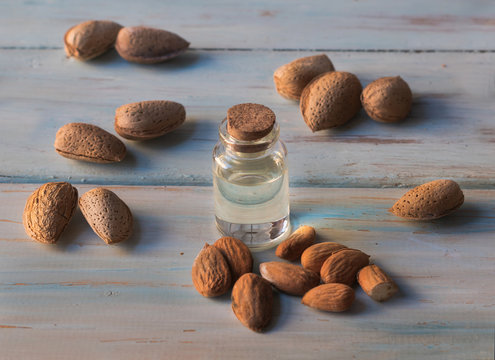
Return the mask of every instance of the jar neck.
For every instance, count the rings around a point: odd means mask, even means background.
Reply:
[[[221,123],[219,127],[219,136],[220,140],[225,147],[227,151],[230,151],[234,153],[260,155],[259,153],[265,152],[275,145],[279,138],[279,126],[276,121],[270,133],[263,137],[255,140],[239,140],[230,135],[227,130],[227,119],[225,118]]]

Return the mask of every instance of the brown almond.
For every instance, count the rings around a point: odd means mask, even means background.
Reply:
[[[387,300],[395,294],[398,290],[397,286],[389,276],[381,269],[375,265],[369,265],[364,267],[359,271],[357,276],[358,282],[367,295],[369,295],[373,300],[378,301],[383,301]]]
[[[366,86],[361,95],[361,100],[363,107],[368,115],[373,119],[380,122],[397,122],[406,118],[410,111],[412,103],[412,93],[407,83],[399,76],[393,77],[384,77],[376,80]]]
[[[97,163],[105,163],[120,162],[125,156],[126,152],[126,148],[122,141],[113,135],[99,127],[94,125],[82,123],[70,123],[61,127],[57,132],[54,144],[55,150],[61,155],[67,158]]]
[[[314,132],[339,126],[345,124],[358,113],[361,107],[360,96],[362,87],[357,77],[351,73],[345,72],[329,72],[320,75],[313,79],[304,89],[301,95],[300,104],[300,109],[305,122],[310,128]]]
[[[91,20],[79,24],[70,28],[66,33],[64,37],[65,51],[68,57],[74,57],[79,60],[85,61],[96,57],[104,53],[108,50],[113,47],[118,33],[122,27],[121,25],[112,21],[102,20]]]
[[[410,190],[395,203],[391,210],[395,215],[403,218],[417,220],[430,220],[440,218],[453,212],[459,208],[464,202],[464,195],[461,189],[457,183],[451,180],[441,179],[426,183]]]
[[[303,267],[319,274],[321,267],[327,258],[332,254],[337,251],[347,247],[343,245],[333,242],[324,242],[315,244],[309,247],[302,253],[301,258],[301,263]]]
[[[351,285],[355,282],[357,273],[360,269],[369,264],[369,256],[361,251],[356,249],[345,248],[337,251],[331,255],[323,264],[320,271],[321,277],[324,283],[340,283],[348,285]]]
[[[43,185],[33,192],[27,200],[23,214],[23,223],[26,233],[33,239],[42,243],[55,244],[71,219],[77,206],[78,190],[67,182],[51,182]]]
[[[95,188],[83,194],[79,200],[79,206],[83,215],[95,233],[108,244],[112,244],[121,242],[129,238],[132,233],[133,227],[133,218],[129,208],[116,194],[109,190],[104,188]]]
[[[153,101],[144,101],[123,105],[116,109],[115,122],[115,129],[118,134],[126,139],[135,140],[146,140],[158,137],[168,133],[176,129],[185,122],[186,114],[183,105],[172,101],[160,100]]]
[[[292,233],[288,238],[279,244],[276,250],[275,254],[280,258],[285,259],[291,261],[295,261],[299,259],[304,250],[314,244],[316,233],[314,228],[310,226],[300,226],[297,230]]]
[[[189,46],[188,42],[178,35],[174,33],[165,30],[142,26],[125,27],[120,30],[117,36],[115,47],[121,57],[128,61],[144,64],[150,64],[162,62],[173,58],[186,51]]]
[[[274,261],[272,262],[265,262],[260,264],[259,268],[261,276],[268,281],[279,290],[292,295],[301,296],[305,294],[310,289],[320,284],[320,279],[319,274],[313,272],[305,269],[297,265],[281,262]]]
[[[260,333],[271,321],[273,309],[273,294],[271,286],[269,282],[257,275],[252,273],[248,273],[241,276],[236,282],[233,287],[232,294],[232,308],[235,315],[242,324],[252,330]]]
[[[299,100],[304,87],[315,77],[323,73],[334,71],[334,66],[326,54],[321,54],[297,59],[276,69],[274,73],[274,82],[278,93],[288,99],[295,100]]]
[[[195,259],[192,268],[192,281],[197,291],[202,295],[206,297],[213,297],[222,295],[228,291],[232,282],[231,273],[227,262],[219,249],[206,243],[205,245]]]
[[[253,257],[248,247],[241,240],[231,237],[222,237],[212,245],[218,248],[226,260],[230,268],[232,276],[232,281],[234,282],[243,274],[252,272],[253,264]]]
[[[339,283],[330,283],[318,286],[308,291],[302,298],[302,304],[319,310],[333,312],[342,312],[348,310],[351,306],[355,297],[354,290],[347,285]]]

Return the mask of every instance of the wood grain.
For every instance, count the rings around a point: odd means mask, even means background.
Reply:
[[[3,120],[0,145],[3,160],[0,181],[43,182],[56,179],[74,182],[150,185],[211,185],[211,151],[218,138],[217,127],[231,105],[244,102],[257,102],[272,107],[281,125],[281,136],[289,149],[290,179],[293,186],[351,187],[411,186],[440,178],[451,178],[470,188],[493,188],[495,175],[495,126],[493,122],[495,87],[493,82],[495,54],[465,53],[453,55],[449,53],[421,53],[417,54],[328,52],[337,69],[354,72],[364,85],[381,76],[400,74],[410,85],[414,94],[413,110],[409,118],[401,124],[383,124],[373,121],[363,113],[342,128],[312,134],[303,121],[297,103],[283,99],[275,92],[272,79],[273,69],[297,57],[315,54],[311,52],[215,51],[195,51],[163,65],[147,66],[126,63],[113,52],[94,62],[84,63],[66,59],[62,50],[0,50],[1,85],[0,90],[0,115]],[[116,108],[126,103],[154,99],[165,99],[180,102],[186,107],[187,121],[177,131],[148,142],[126,141],[128,155],[121,164],[87,164],[63,158],[54,152],[53,143],[57,129],[68,122],[89,122],[114,133],[113,124]]]
[[[214,242],[218,237],[213,221],[212,190],[208,187],[109,187],[132,208],[137,225],[135,235],[126,243],[114,246],[104,245],[85,223],[79,211],[56,246],[46,246],[27,239],[20,222],[24,201],[37,186],[29,184],[0,184],[1,249],[0,258],[0,344],[3,358],[73,359],[108,358],[135,359],[138,353],[140,358],[265,358],[304,359],[327,358],[330,353],[336,358],[377,359],[490,359],[493,354],[493,320],[495,316],[493,239],[495,235],[495,190],[465,190],[466,202],[458,212],[446,218],[430,222],[405,221],[386,211],[403,192],[399,189],[291,189],[292,222],[294,227],[304,224],[316,227],[319,241],[335,241],[364,251],[398,283],[400,294],[384,304],[374,302],[360,289],[356,288],[356,300],[349,313],[331,314],[311,310],[300,304],[300,298],[277,294],[275,319],[266,334],[255,334],[241,325],[231,312],[229,295],[216,299],[206,299],[195,292],[190,276],[191,263],[205,242]],[[254,254],[256,270],[260,262],[275,260],[274,249]],[[81,185],[77,188],[81,194],[94,186]]]
[[[155,1],[151,0],[131,1],[119,1],[118,5],[92,0],[81,2],[57,0],[41,0],[20,2],[13,0],[5,0],[0,3],[0,47],[33,47],[40,48],[61,47],[63,35],[68,28],[80,22],[92,19],[109,19],[127,26],[146,25],[162,28],[178,33],[190,42],[193,48],[294,49],[354,49],[361,50],[392,49],[414,49],[433,50],[446,49],[495,50],[495,8],[491,1],[483,0],[413,0],[409,1],[379,0],[372,1],[360,0],[351,1],[343,0],[307,2],[294,0],[282,0],[234,2],[225,0],[199,1]]]

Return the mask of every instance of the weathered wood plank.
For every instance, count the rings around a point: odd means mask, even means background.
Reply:
[[[163,185],[184,184],[211,184],[210,164],[212,148],[217,140],[217,126],[230,106],[243,102],[259,102],[273,108],[281,124],[281,137],[286,141],[289,151],[291,183],[298,186],[405,186],[422,183],[437,178],[453,178],[466,187],[493,187],[495,175],[495,125],[493,121],[495,88],[493,83],[495,54],[467,54],[431,53],[412,54],[390,53],[328,53],[338,69],[356,73],[364,85],[378,77],[399,74],[408,81],[416,97],[411,117],[401,124],[389,125],[374,122],[363,113],[341,129],[313,134],[303,121],[297,104],[283,99],[275,92],[272,81],[273,70],[280,65],[311,52],[215,51],[196,51],[168,63],[156,66],[143,66],[126,63],[114,53],[88,64],[65,58],[62,50],[0,50],[0,115],[2,122],[0,149],[2,156],[1,182],[42,182],[52,179],[68,179],[74,182]],[[186,124],[174,133],[149,142],[127,142],[129,155],[122,163],[113,165],[88,164],[63,158],[54,152],[53,143],[56,130],[67,122],[90,122],[113,132],[114,108],[129,102],[153,99],[169,99],[184,103],[188,114]]]
[[[195,292],[190,277],[190,268],[194,258],[205,242],[214,241],[218,236],[212,220],[212,193],[210,187],[116,187],[112,189],[129,204],[137,221],[137,232],[128,243],[109,247],[96,237],[78,212],[57,246],[46,246],[27,239],[20,222],[25,199],[37,186],[0,184],[0,247],[0,343],[3,358],[71,359],[104,358],[133,359],[137,358],[257,358],[309,359],[320,358],[393,359],[490,359],[493,355],[493,320],[495,316],[493,239],[495,234],[495,190],[467,190],[466,202],[460,210],[449,217],[431,222],[410,222],[394,217],[387,210],[402,193],[401,189],[318,189],[300,188],[291,190],[292,221],[294,225],[309,224],[317,228],[319,240],[337,241],[371,254],[374,262],[382,266],[399,283],[400,295],[383,304],[375,303],[357,288],[357,300],[348,313],[330,314],[310,310],[300,304],[300,298],[283,295],[276,295],[276,314],[272,325],[266,334],[255,334],[243,327],[233,316],[228,295],[215,299],[205,299]],[[256,263],[275,259],[273,250],[255,253]],[[92,186],[77,186],[82,194]]]
[[[194,48],[337,49],[455,49],[495,50],[495,7],[491,1],[483,0],[464,1],[460,0],[423,0],[403,1],[387,0],[365,1],[350,1],[344,0],[309,2],[279,0],[234,2],[223,0],[207,1],[155,1],[151,0],[108,2],[93,0],[81,2],[57,0],[40,0],[19,2],[14,0],[8,0],[0,2],[0,47],[61,47],[64,32],[76,23],[96,18],[113,20],[128,26],[143,24],[167,29],[179,33],[189,40]]]

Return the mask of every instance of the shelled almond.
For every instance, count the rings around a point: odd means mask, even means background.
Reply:
[[[323,264],[320,270],[320,273],[323,283],[341,283],[351,285],[355,282],[357,273],[360,269],[369,264],[369,258],[370,256],[357,249],[344,248],[333,253]]]
[[[362,288],[370,297],[376,301],[383,301],[387,300],[395,294],[398,290],[397,286],[391,278],[380,268],[373,264],[367,266],[363,268],[359,271],[357,276],[358,282]]]
[[[275,255],[280,258],[291,261],[295,261],[299,259],[304,251],[309,247],[314,244],[316,233],[314,228],[310,226],[301,226],[295,231],[285,240],[280,243],[276,249]]]
[[[220,296],[228,291],[231,285],[232,279],[230,268],[226,260],[219,249],[206,243],[194,261],[192,268],[192,280],[195,288],[202,296],[209,297]]]
[[[341,249],[346,248],[344,245],[333,242],[321,242],[313,245],[307,248],[302,254],[301,259],[301,263],[303,267],[317,273],[320,273],[321,267],[327,258],[335,252]]]
[[[261,276],[268,281],[279,290],[292,295],[302,296],[310,289],[320,284],[320,278],[318,274],[297,265],[275,261],[270,262],[265,262],[260,264],[259,268]]]
[[[355,297],[354,290],[347,285],[339,283],[331,283],[318,286],[312,289],[305,294],[302,299],[302,304],[319,310],[333,312],[340,312],[348,310],[351,306]]]
[[[252,255],[248,247],[241,240],[231,237],[222,237],[216,241],[213,245],[219,250],[226,260],[231,271],[232,279],[234,282],[243,274],[252,272],[253,264],[253,260]]]
[[[273,292],[268,281],[257,275],[252,273],[246,273],[239,278],[234,285],[232,292],[232,308],[235,315],[243,325],[256,332],[261,332],[267,327],[271,320],[273,311]]]

